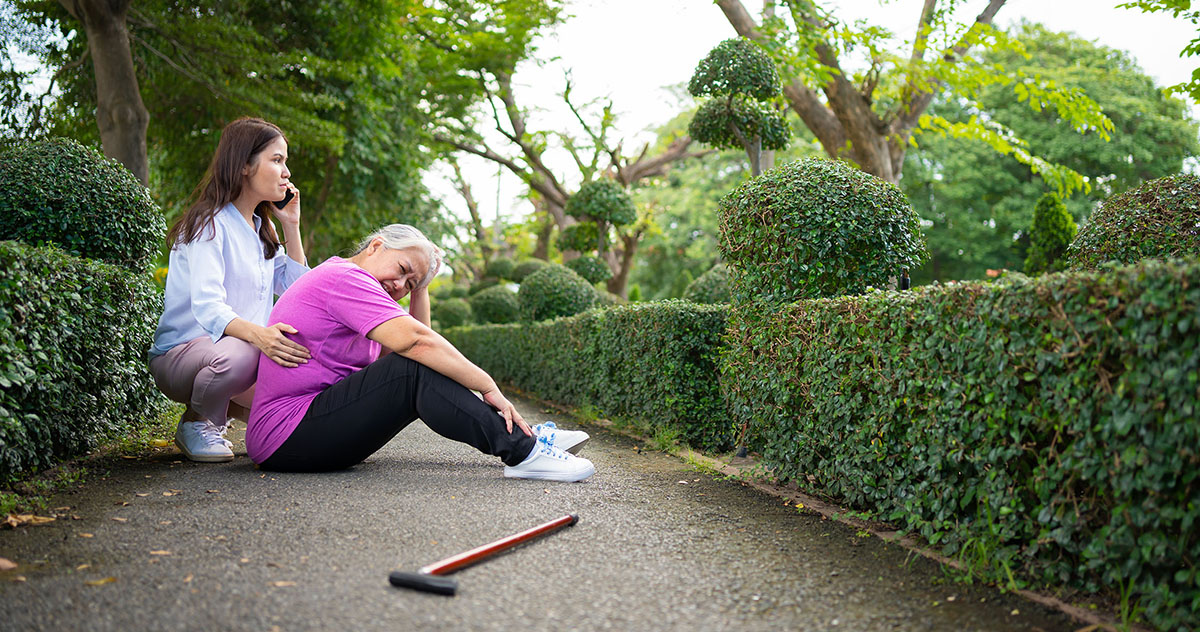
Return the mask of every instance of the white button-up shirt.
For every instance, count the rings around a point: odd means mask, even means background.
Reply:
[[[257,233],[263,219],[255,215],[253,229],[233,204],[228,204],[215,214],[212,230],[202,227],[199,237],[187,244],[178,244],[170,251],[165,293],[165,308],[158,325],[150,352],[151,357],[164,354],[174,346],[207,335],[214,343],[222,337],[227,326],[236,316],[265,327],[276,295],[280,294],[310,268],[291,259],[281,246],[272,260],[264,259],[262,244]]]

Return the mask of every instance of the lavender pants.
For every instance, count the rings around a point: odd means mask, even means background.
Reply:
[[[231,336],[224,336],[214,344],[209,337],[197,338],[174,347],[165,354],[151,358],[149,367],[159,390],[172,400],[188,405],[181,420],[189,421],[209,420],[219,426],[224,426],[229,416],[231,400],[234,405],[234,416],[241,418],[247,414],[253,398],[260,351],[249,343]]]

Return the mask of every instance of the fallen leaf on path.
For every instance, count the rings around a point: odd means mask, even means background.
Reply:
[[[169,445],[168,441],[164,439],[155,439],[150,442],[152,446],[157,447],[165,447]]]
[[[78,515],[74,514],[73,513],[70,517],[71,520],[73,520],[77,521],[82,520],[82,517]]]
[[[205,491],[207,492],[205,493],[216,494],[220,493],[219,490],[211,489],[210,489]]]
[[[58,507],[53,509],[52,511],[58,513],[69,511],[72,508],[69,506],[65,506],[61,507]]]
[[[75,568],[76,571],[80,571],[88,568],[92,565],[84,563],[86,564],[81,564]]]
[[[22,575],[16,575],[11,578],[10,577],[11,581],[16,582],[26,582],[26,577]]]
[[[249,563],[250,561],[250,559],[246,557],[240,558],[240,563]]]
[[[687,483],[689,482],[685,480],[682,480],[678,481],[678,484],[685,485],[689,484]]]
[[[81,532],[76,534],[78,537],[85,538],[93,538],[95,534],[85,532]]]
[[[160,521],[159,525],[171,525],[172,523],[172,522],[168,520],[166,521]]]
[[[18,565],[10,560],[6,558],[0,557],[0,571],[6,571],[15,569]]]
[[[947,602],[952,602],[956,601],[956,596],[952,595],[950,597],[949,595],[946,599]]]
[[[118,580],[114,577],[110,576],[101,579],[85,581],[84,584],[91,586],[101,586],[107,584],[116,582]]]
[[[147,493],[135,493],[135,496],[140,497],[146,497],[150,495]]]
[[[165,491],[167,492],[162,492],[162,495],[168,497],[172,496],[177,495],[177,492],[169,491]]]
[[[112,517],[111,520],[119,522],[127,522],[128,520],[127,518],[121,517]]]
[[[1015,616],[1019,615],[1020,613],[1021,612],[1017,609],[1013,609],[1010,613],[1010,615]]]
[[[1,524],[5,525],[11,528],[26,525],[39,525],[54,521],[56,519],[52,517],[39,516],[32,514],[8,514]]]
[[[296,582],[292,581],[275,581],[269,583],[272,585],[278,587],[285,587],[296,586]]]
[[[128,455],[122,455],[121,458],[124,459],[129,460],[133,460],[137,458],[136,456]]]
[[[194,576],[190,574],[183,579],[183,583],[190,583],[192,580]]]
[[[165,556],[173,554],[167,550],[151,550],[150,555]]]
[[[119,501],[113,504],[120,506],[129,506],[130,504],[129,502],[125,501]]]

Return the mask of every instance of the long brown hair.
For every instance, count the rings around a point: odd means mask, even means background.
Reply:
[[[286,138],[278,126],[258,118],[244,117],[231,122],[223,129],[217,149],[203,178],[193,193],[195,201],[179,220],[172,226],[167,235],[167,242],[171,248],[195,241],[205,229],[215,234],[214,219],[217,212],[241,194],[244,180],[243,167],[257,168],[252,162],[265,146],[280,137]],[[281,245],[271,221],[271,202],[263,201],[253,211],[262,219],[258,233],[266,259],[272,259]]]

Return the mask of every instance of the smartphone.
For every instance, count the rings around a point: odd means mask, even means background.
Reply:
[[[272,203],[279,209],[283,209],[295,196],[294,192],[290,189],[288,189],[285,197],[283,200],[274,202]]]

